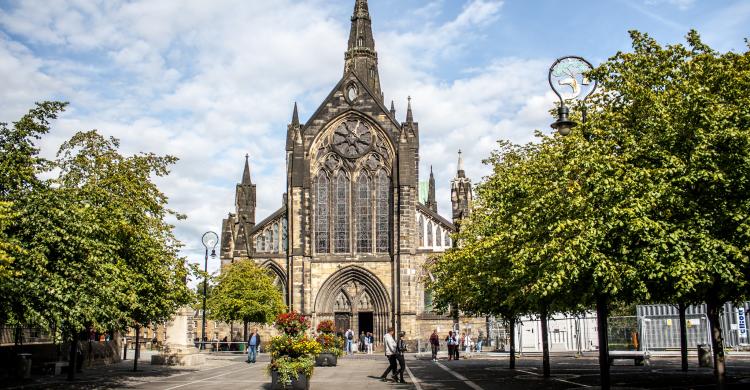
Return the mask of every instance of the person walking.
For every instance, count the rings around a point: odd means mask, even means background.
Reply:
[[[248,354],[246,362],[249,363],[256,363],[257,351],[261,343],[261,339],[258,333],[258,327],[252,329],[252,331],[248,338],[247,345],[248,343]]]
[[[353,351],[352,352],[353,342],[353,332],[350,328],[345,332],[346,346],[346,352],[348,355],[352,355]]]
[[[472,345],[472,340],[470,334],[466,334],[464,337],[464,345],[465,349],[464,350],[468,356],[471,351]]]
[[[455,359],[456,361],[458,358],[458,351],[457,353],[458,345],[456,336],[453,331],[449,331],[448,335],[445,340],[447,344],[449,357],[449,360]]]
[[[402,383],[406,383],[405,379],[403,374],[406,368],[405,356],[404,355],[407,350],[406,345],[404,339],[406,332],[400,331],[397,343],[397,347],[396,358],[399,365],[398,374],[398,382]]]
[[[437,329],[434,329],[433,333],[431,335],[429,340],[431,347],[432,357],[432,361],[435,362],[437,361],[437,354],[439,350],[439,337],[437,331]]]
[[[389,372],[392,372],[392,374],[394,381],[398,381],[397,372],[397,344],[394,338],[394,328],[390,327],[385,335],[383,340],[384,342],[385,354],[389,362],[389,366],[380,377],[383,382],[386,382]]]

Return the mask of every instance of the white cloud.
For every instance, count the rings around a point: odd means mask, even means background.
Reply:
[[[661,5],[665,4],[676,7],[681,10],[685,10],[691,8],[694,4],[696,0],[645,0],[645,4],[650,5]]]
[[[37,100],[58,98],[71,101],[70,110],[55,124],[54,132],[41,143],[44,155],[52,156],[61,142],[77,130],[99,129],[102,133],[120,138],[126,154],[144,151],[176,155],[180,160],[169,177],[158,179],[173,208],[188,215],[188,221],[176,221],[178,237],[187,245],[184,252],[192,261],[203,261],[199,238],[208,229],[219,231],[221,219],[233,208],[235,183],[240,179],[244,154],[251,153],[253,177],[258,189],[257,221],[279,208],[285,187],[285,133],[294,100],[298,100],[303,121],[312,113],[341,76],[349,21],[333,17],[341,12],[327,1],[158,1],[120,1],[22,2],[0,10],[0,84],[7,86],[0,91],[0,119],[8,121],[16,119]],[[553,100],[544,80],[549,59],[506,58],[459,73],[458,78],[443,80],[434,73],[444,60],[466,55],[466,43],[502,17],[502,1],[473,0],[444,23],[433,22],[445,14],[443,1],[434,1],[417,11],[428,17],[425,25],[393,23],[399,30],[379,30],[377,15],[373,16],[385,96],[395,98],[402,119],[407,95],[413,96],[415,118],[420,122],[422,179],[426,181],[430,164],[434,165],[441,213],[450,219],[449,179],[455,174],[456,149],[464,149],[467,172],[476,183],[488,170],[480,164],[500,137],[527,142],[534,128],[546,128],[551,120],[546,113]]]

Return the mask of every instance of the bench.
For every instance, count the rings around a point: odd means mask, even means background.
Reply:
[[[56,361],[54,362],[48,362],[44,363],[44,368],[45,372],[49,372],[53,375],[59,375],[62,373],[62,369],[68,367],[69,365],[67,361]]]
[[[608,361],[609,365],[613,365],[615,359],[634,359],[634,365],[639,366],[645,364],[649,365],[650,353],[647,351],[610,351],[608,357]]]

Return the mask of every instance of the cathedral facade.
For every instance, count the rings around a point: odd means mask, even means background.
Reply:
[[[456,319],[431,312],[430,294],[424,287],[426,262],[453,245],[451,234],[456,232],[458,222],[469,213],[472,199],[471,184],[464,171],[460,153],[457,173],[451,184],[452,220],[438,214],[434,178],[431,171],[425,202],[419,202],[419,125],[414,119],[410,100],[403,123],[397,120],[393,102],[386,108],[380,85],[378,63],[367,0],[356,0],[342,78],[307,121],[301,123],[295,103],[286,138],[287,187],[280,209],[256,223],[256,185],[252,181],[249,162],[246,158],[241,182],[236,187],[235,211],[222,222],[221,251],[222,265],[240,261],[253,261],[275,273],[278,287],[283,289],[289,308],[310,316],[314,326],[324,319],[334,320],[338,329],[351,329],[356,333],[372,331],[378,341],[390,326],[406,331],[411,339],[426,337],[437,326],[446,331],[455,326]]]

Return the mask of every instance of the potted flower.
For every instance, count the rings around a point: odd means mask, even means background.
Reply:
[[[272,379],[272,388],[309,389],[309,381],[312,375],[314,366],[314,358],[321,350],[320,344],[307,336],[304,332],[310,327],[307,318],[295,312],[279,314],[276,319],[275,326],[282,334],[272,339],[269,349],[271,356],[271,363],[268,368]]]
[[[321,353],[318,354],[315,359],[316,366],[337,366],[337,358],[343,355],[343,351],[342,347],[344,342],[343,338],[335,335],[335,327],[333,321],[329,320],[325,320],[318,324],[316,329],[319,334],[316,339],[321,346]]]

